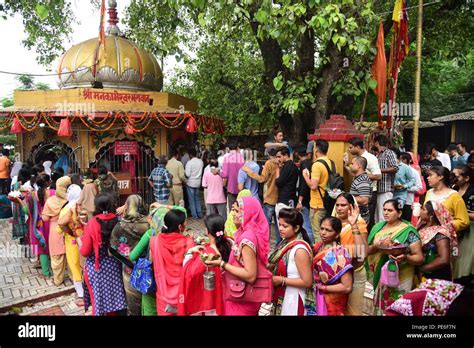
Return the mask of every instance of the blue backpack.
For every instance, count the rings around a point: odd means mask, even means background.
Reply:
[[[135,265],[134,264],[133,270],[130,276],[130,283],[133,288],[143,294],[147,294],[152,293],[156,291],[156,283],[154,277],[153,267],[152,263],[149,259],[149,252],[150,248],[149,246],[146,258],[139,258]],[[154,229],[152,229],[152,237],[154,234]]]

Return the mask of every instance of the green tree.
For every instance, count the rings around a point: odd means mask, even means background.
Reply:
[[[71,25],[75,22],[75,17],[71,9],[71,5],[70,1],[62,0],[47,1],[43,0],[4,0],[0,5],[0,20],[7,20],[9,16],[12,17],[17,14],[22,16],[26,37],[22,42],[25,47],[29,49],[34,48],[38,54],[36,60],[40,63],[46,65],[50,63],[64,51],[63,43],[69,36],[72,31]]]

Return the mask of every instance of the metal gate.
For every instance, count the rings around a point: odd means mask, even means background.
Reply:
[[[127,172],[131,174],[131,188],[132,192],[140,195],[146,204],[151,204],[154,200],[153,191],[148,182],[148,178],[151,172],[158,164],[158,160],[155,156],[154,151],[148,146],[138,141],[138,155],[115,155],[115,142],[109,143],[102,147],[97,153],[95,157],[95,161],[89,166],[93,172],[96,172],[100,166],[104,166],[113,173]],[[126,195],[120,195],[120,204],[124,203],[127,197]],[[120,139],[126,141],[128,139]]]
[[[64,143],[58,140],[51,141],[45,140],[34,146],[30,153],[29,159],[35,164],[41,164],[48,160],[52,161],[53,165],[52,169],[58,166],[62,167],[65,171],[65,174],[72,173],[80,173],[80,167],[79,160],[82,155],[82,147],[80,147],[73,149]]]

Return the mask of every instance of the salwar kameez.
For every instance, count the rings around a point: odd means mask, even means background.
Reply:
[[[96,316],[102,316],[112,312],[120,311],[127,308],[127,304],[122,275],[122,264],[114,258],[108,255],[106,248],[102,247],[99,250],[99,258],[100,262],[98,271],[95,270],[95,257],[94,253],[87,257],[84,272],[84,308],[86,312],[92,305],[92,313]]]

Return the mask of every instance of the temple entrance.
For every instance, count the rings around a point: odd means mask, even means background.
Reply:
[[[72,173],[80,173],[80,168],[79,161],[83,155],[82,146],[73,149],[64,143],[58,140],[53,141],[43,141],[33,147],[30,153],[29,159],[35,164],[42,164],[46,161],[52,161],[51,170],[55,169],[59,167],[63,168],[66,175]]]
[[[154,201],[153,192],[148,183],[148,178],[152,170],[157,166],[158,162],[153,149],[141,142],[124,139],[109,143],[102,147],[97,153],[95,157],[95,161],[90,164],[91,171],[96,172],[100,166],[104,166],[116,176],[119,184],[120,202],[122,205],[129,194],[135,193],[141,196],[146,204],[150,204]]]

